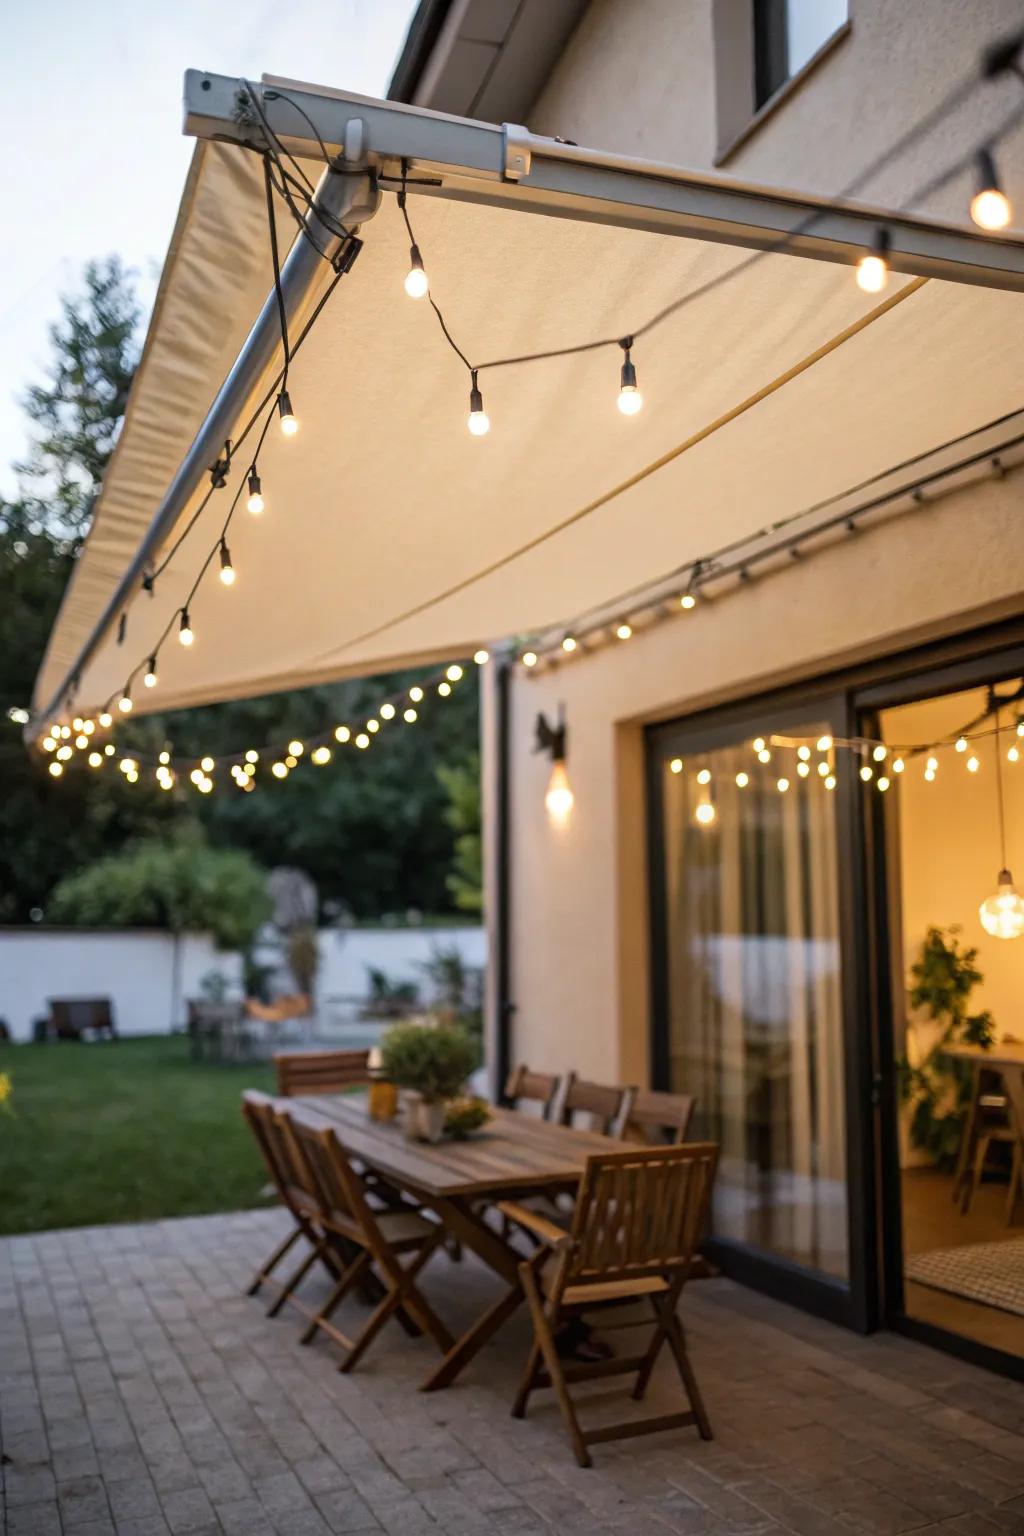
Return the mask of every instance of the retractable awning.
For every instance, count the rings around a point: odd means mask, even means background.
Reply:
[[[256,91],[272,130],[315,179],[323,170],[321,138],[341,170],[323,172],[318,193],[347,227],[359,223],[363,249],[328,299],[292,364],[288,387],[301,430],[285,440],[272,425],[258,459],[266,510],[256,518],[239,506],[229,534],[237,582],[225,591],[213,560],[189,608],[196,643],[185,650],[172,633],[159,650],[159,687],[133,690],[137,708],[162,709],[249,695],[471,652],[499,638],[543,631],[683,564],[1014,410],[1022,403],[1018,335],[1024,256],[1021,240],[731,182],[534,137],[522,129],[484,124],[267,77]],[[34,709],[45,723],[75,685],[75,712],[98,711],[153,650],[192,586],[251,460],[251,440],[235,454],[228,482],[195,517],[217,455],[273,384],[282,360],[268,239],[261,131],[236,80],[191,71],[186,80],[186,129],[199,139],[121,439],[37,681]],[[406,161],[409,209],[432,289],[459,346],[473,364],[628,334],[682,295],[689,301],[633,347],[645,409],[628,419],[615,410],[621,353],[613,346],[480,373],[491,432],[479,440],[466,431],[469,379],[428,305],[404,294],[410,241],[394,197]],[[297,234],[283,274],[293,340],[328,291],[333,269]],[[883,220],[890,234],[892,276],[883,294],[861,293],[850,270]],[[285,245],[296,229],[282,203],[276,218]],[[320,244],[338,246],[332,219],[315,227]],[[142,577],[167,561],[149,592]]]

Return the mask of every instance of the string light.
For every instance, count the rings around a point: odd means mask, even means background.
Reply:
[[[226,587],[235,584],[236,574],[231,561],[230,552],[223,536],[220,542],[220,570],[219,574],[220,580]]]
[[[419,248],[414,242],[410,250],[410,268],[404,280],[405,291],[410,298],[417,299],[425,297],[429,289],[429,282],[423,264]]]
[[[277,405],[280,421],[280,430],[285,437],[292,438],[298,433],[299,423],[293,412],[289,394],[286,389],[282,389],[278,397]]]
[[[451,686],[446,680],[439,683],[437,691],[440,696],[447,697],[451,694]]]
[[[741,789],[746,787],[749,783],[749,775],[744,771],[740,771],[735,776],[735,784]]]
[[[403,718],[407,724],[415,722],[418,717],[417,712],[415,708],[409,707],[403,711]]]
[[[886,758],[888,754],[888,750],[883,744],[877,744],[873,749],[872,755],[875,762],[883,762]]]
[[[697,782],[702,785],[706,785],[710,783],[712,775],[709,769],[705,768],[698,772],[697,777]]]
[[[76,737],[75,744],[79,750],[83,750],[88,746],[89,742],[88,737],[82,733]]]
[[[879,777],[877,784],[878,791],[884,792],[888,790],[890,786],[890,779],[884,775]]]
[[[1007,755],[1007,759],[1012,763],[1016,763],[1020,757],[1020,750],[1013,744],[1008,750]]]
[[[115,753],[115,747],[113,743],[108,742],[104,748],[104,755],[111,758]]]
[[[248,495],[246,503],[247,510],[250,514],[257,515],[261,514],[265,508],[265,501],[261,487],[261,479],[254,464],[248,473]]]
[[[810,767],[806,761],[800,760],[797,765],[797,772],[800,777],[804,778],[810,775]]]
[[[144,678],[144,685],[148,688],[156,687],[157,679],[157,660],[154,654],[149,660]]]
[[[702,825],[707,826],[713,823],[716,818],[716,809],[714,803],[709,800],[703,800],[697,804],[694,812],[696,820]]]
[[[53,777],[60,777],[63,772],[63,766],[61,762],[57,761],[51,761],[48,766],[49,772]]]
[[[288,754],[297,758],[301,756],[304,750],[304,745],[301,740],[293,739],[288,743]]]
[[[379,712],[381,719],[389,721],[395,717],[396,711],[395,706],[389,701],[387,701],[380,706]]]
[[[873,777],[873,770],[870,765],[864,764],[859,771],[861,779],[865,782],[869,782]]]
[[[418,703],[422,701],[424,697],[424,689],[418,685],[413,685],[408,692],[408,696],[413,703]]]
[[[340,743],[347,743],[351,737],[351,729],[346,725],[339,725],[334,731],[335,739]]]
[[[463,676],[463,669],[460,665],[453,663],[448,666],[446,670],[446,676],[449,681],[453,683],[459,681]]]
[[[905,763],[902,757],[898,756],[892,761],[892,769],[895,774],[899,774],[903,772],[905,767]]]
[[[102,766],[103,760],[103,756],[99,751],[94,751],[89,754],[87,761],[90,767],[95,768]]]
[[[476,665],[481,666],[486,665],[490,658],[489,652],[484,648],[480,648],[474,654],[473,659]]]
[[[778,792],[784,794],[789,790],[790,782],[788,778],[784,777],[780,777],[777,781],[776,785]]]
[[[42,751],[51,752],[56,749],[57,743],[55,739],[51,736],[45,736],[41,743]]]
[[[675,775],[677,775],[681,773],[683,769],[683,760],[677,757],[671,760],[669,766],[671,772]]]
[[[826,790],[831,791],[835,789],[837,781],[835,775],[830,774],[825,778],[824,783]]]
[[[477,437],[481,437],[490,431],[490,420],[483,408],[482,394],[478,386],[478,377],[477,370],[473,369],[471,373],[471,386],[469,412],[467,423],[470,433]]]
[[[131,712],[133,705],[129,692],[126,688],[118,700],[118,708],[121,713],[126,714]]]
[[[819,776],[823,778],[829,775],[830,771],[830,766],[827,760],[818,762],[817,769]]]
[[[194,635],[190,623],[189,615],[187,609],[182,609],[179,627],[179,641],[182,645],[187,647],[193,645]]]
[[[631,625],[627,622],[623,621],[616,626],[615,633],[617,638],[621,641],[627,640],[632,636],[633,632]]]
[[[370,746],[371,737],[365,733],[359,733],[355,738],[355,744],[359,749],[364,750]]]
[[[563,636],[561,643],[562,650],[567,653],[573,653],[577,648],[577,640],[573,635],[568,633]]]
[[[380,723],[378,719],[374,718],[370,718],[366,723],[366,729],[372,734],[376,734],[380,729]]]
[[[961,754],[966,752],[968,748],[968,744],[967,740],[964,736],[960,736],[955,743],[955,750]]]
[[[756,737],[752,743],[752,750],[758,755],[766,749],[766,743],[764,737]]]
[[[311,755],[311,760],[315,765],[320,766],[327,764],[331,758],[331,751],[327,746],[322,745],[314,749]]]
[[[528,650],[522,654],[521,660],[524,667],[529,668],[536,666],[538,658],[536,653],[531,650]],[[410,690],[410,697],[412,695]]]
[[[98,715],[98,723],[101,728],[106,729],[110,727],[112,723],[112,715],[105,709]]]
[[[204,774],[211,774],[215,767],[215,762],[213,758],[209,756],[205,756],[201,759],[200,766]]]
[[[73,749],[69,746],[65,744],[57,748],[56,758],[62,762],[70,760],[73,755]]]
[[[857,265],[856,278],[859,288],[864,292],[874,294],[882,291],[887,284],[889,269],[888,261],[890,249],[890,238],[888,230],[880,227],[876,232],[872,244],[871,251],[862,256]]]
[[[287,777],[289,770],[284,761],[275,761],[271,766],[271,770],[274,776],[279,779],[283,779]]]
[[[977,773],[980,767],[980,762],[977,756],[973,755],[967,759],[966,767],[970,773]]]
[[[805,761],[809,759],[811,754],[810,749],[806,744],[802,744],[797,749],[797,755],[799,759]]]
[[[1010,203],[1000,186],[992,153],[987,147],[978,151],[976,158],[976,191],[970,205],[971,217],[978,226],[989,231],[1001,230],[1010,223],[1012,215]]]
[[[257,750],[253,749],[248,749],[245,754],[246,764],[253,765],[259,761],[259,754]]]
[[[170,753],[165,749],[160,752],[159,757],[159,761],[160,765],[165,766],[169,764],[170,760]]]
[[[696,605],[696,597],[692,592],[688,591],[681,595],[679,602],[681,608],[685,610],[692,610]]]
[[[641,410],[643,402],[642,394],[638,387],[635,367],[631,359],[631,349],[633,342],[633,336],[622,338],[619,343],[623,351],[624,357],[620,373],[620,386],[617,403],[620,413],[626,416],[633,416]]]
[[[757,754],[759,761],[763,764],[767,764],[771,759],[771,751],[766,747],[762,747]]]

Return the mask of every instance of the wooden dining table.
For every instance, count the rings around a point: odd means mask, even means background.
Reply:
[[[488,1125],[465,1140],[432,1144],[408,1141],[398,1121],[382,1122],[370,1119],[367,1096],[360,1094],[278,1098],[275,1107],[317,1130],[332,1128],[348,1152],[371,1170],[436,1214],[450,1235],[480,1258],[507,1286],[501,1297],[466,1331],[422,1385],[427,1391],[449,1386],[524,1300],[518,1271],[524,1256],[482,1213],[488,1203],[577,1187],[589,1155],[622,1150],[622,1142],[600,1134],[555,1124],[525,1113],[495,1107]]]

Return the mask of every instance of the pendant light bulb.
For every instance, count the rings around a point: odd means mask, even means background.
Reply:
[[[478,387],[477,378],[477,370],[473,369],[471,373],[471,388],[469,413],[467,425],[471,434],[480,437],[487,434],[490,429],[490,420],[483,408],[482,394]]]
[[[293,412],[289,395],[287,389],[282,389],[277,401],[280,420],[280,427],[282,434],[286,437],[294,437],[298,431],[299,424]]]
[[[887,229],[879,228],[876,232],[872,245],[871,251],[862,256],[857,266],[857,285],[864,292],[872,294],[881,292],[887,284],[889,272],[888,258],[890,247],[890,239]]]
[[[638,387],[636,371],[630,354],[633,338],[628,337],[619,342],[625,355],[620,374],[620,389],[617,402],[620,413],[627,416],[633,416],[641,410],[643,403],[643,397]]]
[[[254,465],[249,471],[248,480],[248,495],[246,505],[249,514],[258,515],[264,511],[265,503],[261,488],[261,479]]]
[[[226,586],[234,585],[236,574],[231,561],[229,550],[223,538],[220,545],[220,581]]]
[[[192,645],[194,639],[194,635],[191,626],[188,611],[183,609],[181,615],[179,630],[179,642],[184,646],[188,647]]]
[[[403,283],[408,296],[414,299],[420,299],[428,293],[429,283],[418,246],[413,242],[410,251],[410,268]]]
[[[1024,898],[1016,890],[1009,869],[1002,869],[999,874],[996,892],[980,904],[979,917],[984,929],[990,936],[1005,939],[1024,937]]]
[[[1012,212],[1010,203],[1000,186],[992,153],[987,149],[980,149],[976,159],[977,189],[970,205],[971,218],[980,228],[990,231],[997,231],[1005,228],[1011,222]]]
[[[144,684],[147,688],[151,688],[155,686],[157,682],[157,664],[155,655],[150,658],[144,678]]]
[[[574,795],[569,782],[564,759],[556,758],[553,763],[545,797],[545,804],[550,821],[557,826],[563,826],[567,823],[574,804]]]
[[[127,689],[126,689],[118,701],[118,707],[121,712],[126,714],[131,712],[133,706],[131,698]]]

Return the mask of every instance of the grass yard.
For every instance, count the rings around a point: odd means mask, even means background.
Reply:
[[[272,1090],[273,1072],[267,1063],[220,1065],[192,1062],[184,1035],[88,1044],[19,1045],[0,1050],[0,1071],[10,1074],[13,1087],[9,1114],[0,1110],[0,1234],[234,1210],[263,1204],[267,1176],[239,1111],[240,1093],[247,1086]]]

